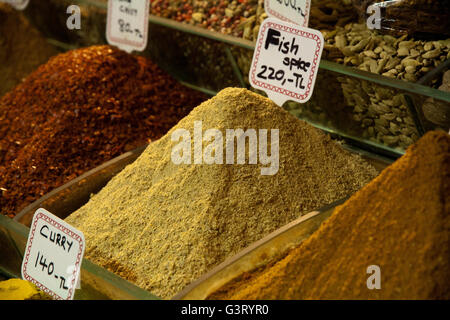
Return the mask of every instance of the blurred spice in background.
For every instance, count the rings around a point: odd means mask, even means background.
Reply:
[[[145,144],[162,136],[194,107],[207,99],[205,95],[183,86],[146,58],[131,55],[110,46],[94,46],[64,53],[52,58],[29,76],[23,83],[7,94],[0,101],[0,212],[12,217],[27,205],[50,191],[89,170],[125,152]]]
[[[380,175],[336,209],[330,218],[310,237],[280,260],[252,272],[241,275],[211,295],[208,299],[288,299],[450,299],[450,137],[445,131],[431,131],[408,149],[405,155],[383,171]],[[371,290],[367,289],[367,267],[377,265],[381,270],[381,290]]]
[[[33,71],[40,65],[48,61],[49,58],[59,53],[56,48],[49,44],[45,38],[40,33],[25,17],[22,12],[14,9],[9,5],[0,3],[0,97],[22,81],[23,78]]]

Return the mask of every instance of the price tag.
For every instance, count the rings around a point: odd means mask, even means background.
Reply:
[[[268,16],[272,17],[291,23],[306,27],[308,27],[311,4],[311,0],[265,0],[265,10]]]
[[[143,51],[147,45],[149,18],[149,12],[150,0],[109,0],[108,5],[108,10],[106,34],[108,43],[130,53],[134,50],[139,51]]]
[[[85,240],[82,232],[74,228],[65,222],[44,209],[40,208],[35,213],[32,222],[22,265],[22,278],[33,283],[42,290],[54,298],[60,300],[69,300],[73,299],[76,287],[79,288],[81,264],[85,248]]]
[[[23,10],[28,6],[29,2],[29,0],[0,0],[0,2],[8,3],[8,4],[12,5],[15,9],[19,10]]]
[[[272,18],[267,18],[261,25],[253,57],[251,68],[249,74],[250,83],[255,88],[266,92],[269,98],[277,104],[281,106],[285,101],[290,100],[303,103],[309,100],[313,92],[315,82],[323,49],[324,41],[323,37],[320,31],[299,26],[285,22]]]

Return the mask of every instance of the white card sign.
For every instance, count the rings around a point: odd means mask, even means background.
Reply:
[[[296,24],[302,26],[307,27],[309,23],[309,19],[311,4],[311,0],[265,0],[265,10],[268,16],[276,18],[287,22]]]
[[[255,88],[264,91],[270,99],[280,106],[288,100],[295,101],[301,103],[307,102],[312,95],[323,49],[324,41],[323,37],[320,31],[303,27],[285,22],[272,18],[267,18],[261,25],[249,75],[250,84]]]
[[[23,10],[28,6],[29,2],[29,0],[0,0],[0,2],[8,3],[8,4],[12,5],[15,9],[19,10]]]
[[[142,51],[146,48],[148,37],[149,15],[150,0],[108,0],[108,11],[106,32],[106,36],[108,43],[130,53],[135,50],[138,51]]]
[[[52,214],[44,209],[40,208],[35,213],[32,222],[22,265],[22,278],[31,282],[55,299],[60,300],[72,300],[76,289],[80,281],[80,270],[85,248],[85,241],[83,233]]]

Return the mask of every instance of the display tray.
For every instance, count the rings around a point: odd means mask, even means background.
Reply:
[[[30,225],[35,211],[39,208],[44,208],[62,219],[68,216],[89,201],[91,195],[98,192],[120,171],[139,157],[147,146],[143,146],[133,151],[128,152],[86,173],[64,185],[54,190],[28,206],[12,219],[0,215],[0,273],[10,278],[15,277],[19,278],[23,254],[26,244]],[[159,298],[84,258],[81,273],[81,290],[77,290],[75,299],[157,299]],[[324,213],[317,216],[317,212],[309,214],[278,230],[276,234],[283,234],[286,229],[290,229],[294,225],[298,225],[304,221],[302,233],[292,233],[293,240],[303,239],[315,230],[328,215]],[[395,160],[364,151],[343,143],[342,145],[345,149],[358,154],[380,171]],[[250,247],[259,246],[258,242]]]

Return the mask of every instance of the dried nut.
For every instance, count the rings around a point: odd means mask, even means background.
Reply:
[[[397,134],[399,130],[399,126],[393,122],[390,122],[389,129],[390,132],[395,135],[396,134]]]
[[[385,99],[381,101],[383,102],[382,103],[385,105],[390,106],[388,107],[393,107],[393,103],[391,99]]]
[[[370,39],[371,38],[366,38],[361,40],[357,43],[357,44],[349,48],[353,52],[359,52],[364,49],[365,46],[369,43]]]
[[[361,113],[365,111],[362,106],[363,105],[360,105],[356,104],[353,110],[355,111],[353,112],[360,113]]]
[[[382,59],[380,59],[382,60],[378,62],[378,65],[376,70],[375,73],[380,74],[384,69],[387,62],[389,58],[387,57]]]
[[[370,72],[375,73],[376,73],[376,71],[378,67],[377,61],[372,59],[371,58],[368,62]]]
[[[393,113],[387,113],[383,115],[379,118],[382,118],[388,121],[393,121],[396,117],[397,116]]]
[[[415,126],[414,120],[410,117],[405,117],[407,118],[404,118],[405,123],[412,126]]]
[[[415,46],[415,42],[411,40],[409,41],[402,41],[398,43],[398,47],[401,48],[408,48],[408,50],[411,49]]]
[[[367,50],[363,52],[364,55],[368,57],[376,59],[378,57],[376,53],[374,51],[370,50]]]
[[[376,97],[380,100],[386,99],[390,99],[392,95],[392,91],[387,88],[383,87],[377,87],[376,92]],[[387,110],[386,112],[388,112]]]
[[[382,47],[384,51],[385,52],[389,54],[392,54],[396,52],[396,51],[393,47],[385,45],[383,46]]]
[[[397,136],[388,136],[386,135],[382,137],[383,142],[388,145],[391,146],[397,143],[398,143],[399,139],[399,137]]]
[[[410,52],[410,56],[411,58],[415,58],[419,56],[420,54],[420,52],[419,51],[415,49],[411,49]]]
[[[405,147],[404,148],[414,143],[414,141],[410,138],[406,136],[401,135],[400,138],[400,139],[405,145]]]
[[[342,50],[346,45],[347,47],[347,40],[345,36],[341,35],[336,35],[335,38],[335,43],[336,47]]]
[[[432,42],[428,42],[424,44],[424,49],[425,51],[429,51],[433,49],[433,44]]]
[[[392,99],[393,106],[396,107],[400,106],[401,105],[403,101],[402,100],[402,95],[395,95]]]
[[[423,58],[428,59],[433,59],[439,56],[441,52],[441,50],[439,49],[434,49],[434,50],[426,52],[426,53],[422,55]]]
[[[389,112],[390,111],[389,107],[381,105],[382,104],[376,104],[369,106],[369,110],[373,110],[376,114],[378,114],[382,115]]]
[[[405,69],[406,73],[413,74],[416,72],[416,67],[412,66],[407,66]]]
[[[375,129],[378,133],[387,134],[390,132],[386,129],[387,122],[386,125],[381,125],[377,124],[377,120],[379,122],[380,119],[375,119]]]
[[[401,63],[405,68],[409,66],[417,67],[418,66],[421,64],[420,62],[414,59],[408,58],[404,58],[406,59],[403,59]]]
[[[397,58],[394,58],[390,57],[385,67],[385,68],[389,70],[394,68],[396,66],[400,64],[401,60]]]
[[[258,37],[258,35],[260,27],[259,25],[258,25],[254,27],[253,30],[253,39],[257,39]]]
[[[347,46],[341,49],[342,53],[346,56],[352,56],[354,54],[351,48],[351,46]]]
[[[374,49],[374,53],[379,54],[383,51],[382,47],[378,47]]]
[[[388,72],[382,73],[383,76],[391,78],[396,78],[396,76],[392,71],[396,70],[394,69],[389,70]]]
[[[362,106],[364,106],[369,102],[367,101],[362,97],[358,94],[354,93],[353,92],[352,96],[357,105]]]
[[[409,49],[405,47],[402,47],[397,50],[397,54],[399,57],[408,56],[409,54]]]
[[[244,39],[251,39],[252,33],[252,29],[250,24],[249,24],[244,27],[243,36]]]
[[[351,56],[350,61],[353,65],[359,65],[361,63],[361,59],[357,56],[353,57],[352,58]]]
[[[416,82],[417,80],[417,78],[415,74],[406,73],[405,75],[404,73],[404,79],[411,82]]]
[[[396,41],[396,38],[390,35],[383,35],[383,38],[386,42],[391,43],[392,43]]]

